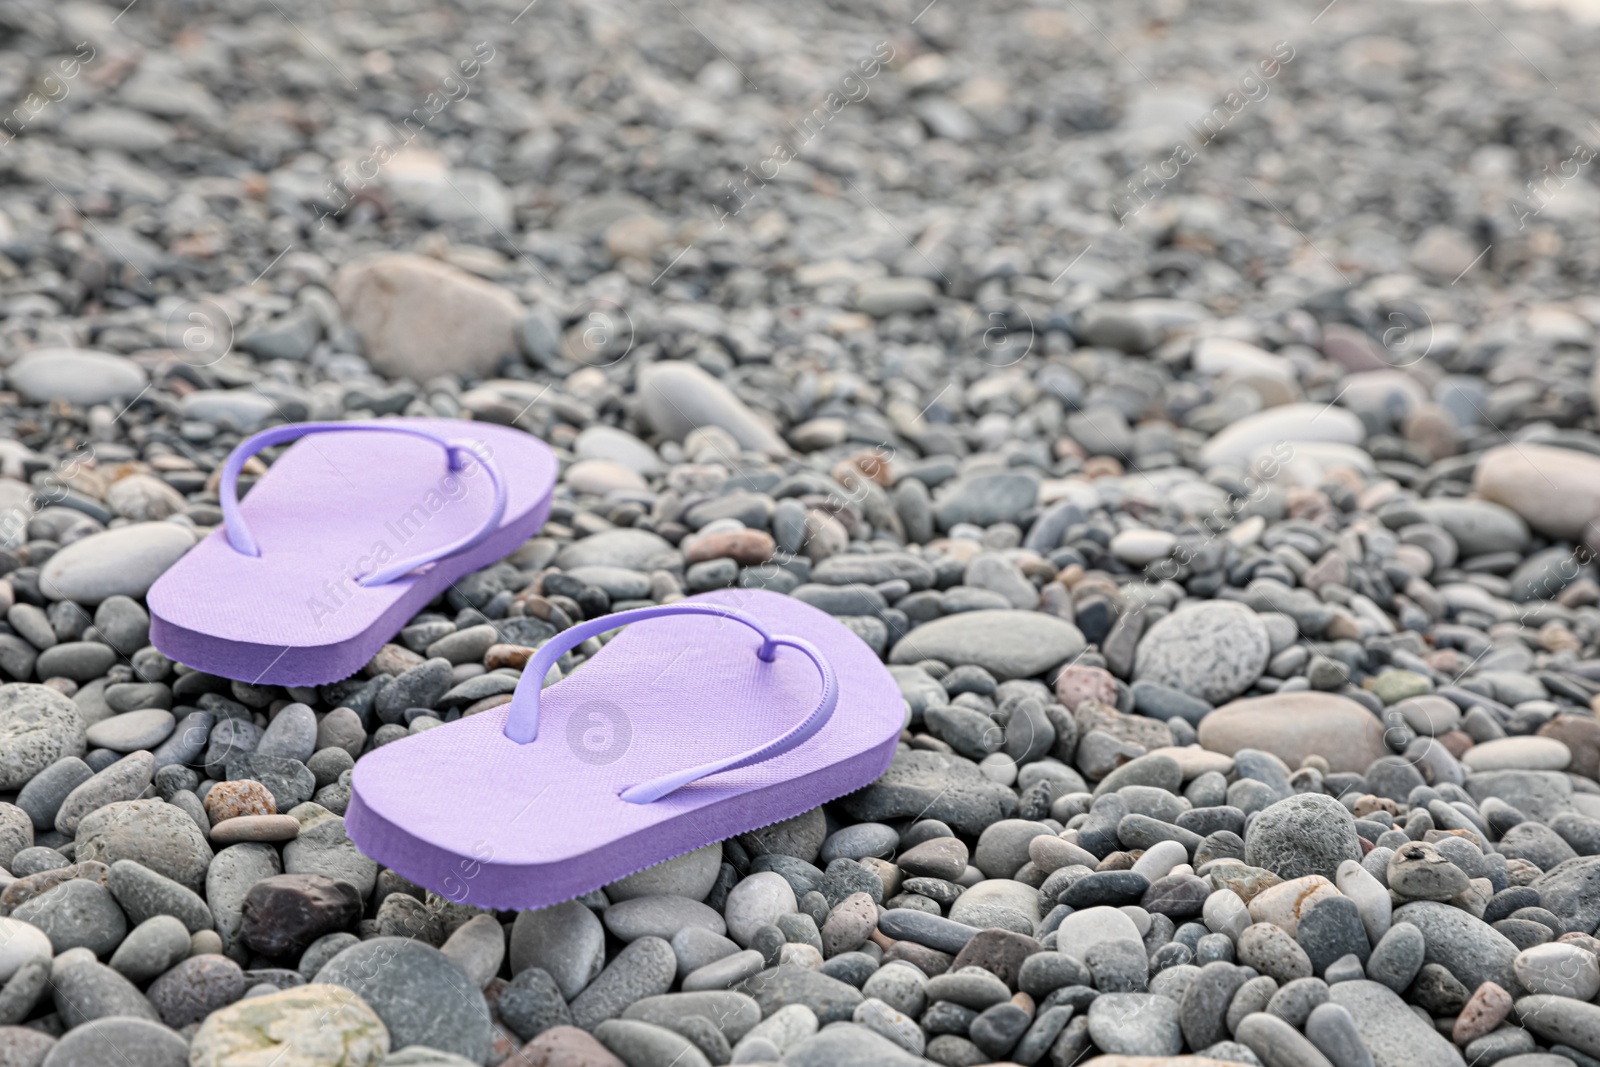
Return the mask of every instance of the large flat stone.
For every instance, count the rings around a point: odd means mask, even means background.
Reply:
[[[1600,457],[1573,450],[1529,444],[1496,447],[1483,454],[1476,469],[1474,485],[1480,495],[1517,513],[1534,529],[1549,536],[1569,540],[1580,539],[1587,524],[1600,516]]]
[[[1001,680],[1035,677],[1083,651],[1086,642],[1076,626],[1053,616],[1035,612],[1012,610],[981,610],[940,618],[916,628],[894,645],[888,661],[894,664],[913,664],[930,658],[952,665],[979,665]]]
[[[1380,720],[1360,704],[1348,698],[1322,692],[1295,692],[1238,700],[1219,708],[1200,721],[1198,732],[1200,744],[1208,750],[1232,755],[1245,748],[1263,749],[1279,757],[1291,767],[1297,767],[1305,757],[1315,754],[1327,758],[1333,771],[1362,773],[1377,758],[1389,754]]]

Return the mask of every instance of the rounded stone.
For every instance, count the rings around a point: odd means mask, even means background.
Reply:
[[[16,683],[0,685],[0,791],[16,791],[27,785],[30,779],[63,758],[82,756],[86,750],[86,727],[83,715],[76,704],[54,689],[41,685]]]
[[[1230,755],[1249,747],[1269,752],[1296,768],[1309,756],[1318,755],[1326,759],[1332,771],[1362,773],[1374,760],[1389,754],[1380,720],[1363,706],[1349,698],[1322,692],[1291,692],[1234,701],[1219,708],[1201,720],[1198,728],[1199,742],[1205,749]]]
[[[1426,842],[1412,841],[1396,849],[1387,866],[1386,879],[1389,888],[1400,897],[1415,900],[1449,901],[1469,887],[1467,874]]]
[[[606,887],[606,895],[614,904],[640,897],[662,895],[683,897],[702,902],[710,892],[721,869],[722,847],[719,842],[682,855],[624,878]]]
[[[144,1019],[117,1017],[109,1017],[91,1021],[66,1033],[50,1051],[41,1067],[98,1067],[115,1064],[125,1067],[189,1067],[189,1046],[182,1036],[167,1027]]]
[[[768,871],[752,874],[740,882],[729,892],[724,909],[728,935],[742,948],[749,948],[757,930],[766,925],[773,924],[781,916],[795,913],[798,908],[793,889],[785,878],[777,873]]]
[[[543,1032],[525,1045],[517,1056],[506,1062],[511,1067],[628,1067],[625,1063],[588,1033],[576,1027],[568,1025],[553,1027]]]
[[[1558,995],[1588,1001],[1600,992],[1600,964],[1593,953],[1576,945],[1561,943],[1547,943],[1522,950],[1512,964],[1517,978],[1529,993]]]
[[[949,911],[949,918],[955,922],[979,928],[999,926],[1019,932],[1031,933],[1040,916],[1040,894],[1032,885],[1011,879],[991,878],[980,882],[963,892]]]
[[[912,877],[930,877],[953,881],[961,876],[969,863],[970,857],[968,847],[957,837],[939,837],[918,844],[900,855],[896,863],[905,875]]]
[[[63,1022],[69,1029],[97,1018],[127,1016],[158,1021],[158,1016],[146,997],[126,978],[96,961],[93,953],[87,948],[75,948],[56,956],[51,966],[50,982],[53,1002]]]
[[[110,865],[121,859],[132,860],[195,891],[200,891],[205,882],[212,851],[204,835],[191,817],[179,808],[158,799],[113,802],[86,815],[78,825],[78,861],[93,860]]]
[[[698,926],[720,936],[726,932],[725,920],[717,911],[698,901],[685,897],[660,895],[638,897],[612,904],[602,916],[606,928],[621,941],[630,942],[646,936],[653,936],[669,941],[685,927]]]
[[[21,903],[12,912],[12,917],[19,922],[32,925],[45,933],[57,955],[74,948],[87,948],[99,956],[109,956],[128,932],[126,918],[108,889],[99,882],[85,878],[73,878]]]
[[[400,252],[383,252],[361,258],[344,266],[333,278],[330,286],[349,324],[361,335],[369,362],[380,373],[425,382],[432,374],[459,372],[487,378],[505,352],[516,351],[515,329],[522,316],[522,307],[511,292],[458,268],[422,255]]]
[[[520,912],[514,922],[510,938],[509,957],[511,970],[514,975],[535,966],[549,973],[568,1001],[577,996],[601,971],[605,957],[605,929],[601,921],[589,908],[577,901],[569,901],[546,908]]]
[[[240,779],[231,781],[217,782],[207,791],[204,803],[207,814],[214,823],[242,816],[277,814],[278,810],[272,794],[263,783],[250,779]]]
[[[1102,993],[1089,1006],[1089,1032],[1097,1047],[1114,1055],[1145,1056],[1174,1056],[1183,1050],[1183,1037],[1180,1027],[1178,1005],[1168,997],[1147,993]]]
[[[600,1022],[618,1017],[630,1006],[645,998],[666,993],[671,987],[676,971],[676,958],[669,943],[658,938],[646,936],[629,943],[570,1004],[572,1015],[576,1025],[592,1031]]]
[[[819,806],[791,818],[741,835],[739,841],[750,856],[777,855],[792,857],[809,863],[816,860],[827,833],[825,815]]]
[[[1571,749],[1563,742],[1552,737],[1521,736],[1496,739],[1472,746],[1461,757],[1461,764],[1473,772],[1505,770],[1558,771],[1566,769],[1573,759]]]
[[[0,982],[7,981],[30,960],[50,960],[54,954],[50,937],[36,925],[10,917],[0,917]]]
[[[1396,993],[1384,985],[1372,981],[1356,980],[1333,984],[1329,990],[1330,1004],[1316,1010],[1326,1018],[1331,1007],[1343,1008],[1353,1022],[1355,1031],[1375,1062],[1383,1067],[1402,1064],[1412,1067],[1459,1067],[1462,1061],[1459,1051],[1427,1021],[1422,1018]],[[1314,1027],[1309,1020],[1307,1032],[1323,1038],[1335,1047],[1345,1047],[1348,1037],[1334,1041],[1334,1036],[1320,1019]]]
[[[131,922],[140,923],[158,915],[177,918],[190,934],[211,928],[211,911],[197,893],[129,859],[118,859],[110,868],[110,876],[106,884]]]
[[[87,815],[115,802],[132,800],[142,794],[151,781],[154,769],[154,758],[148,751],[137,751],[109,764],[87,781],[75,788],[61,803],[55,821],[55,829],[63,834],[76,834]]]
[[[1348,898],[1336,894],[1306,909],[1296,931],[1296,939],[1311,961],[1315,973],[1330,973],[1334,962],[1351,956],[1363,963],[1370,955],[1370,947],[1357,905]]]
[[[256,746],[255,753],[292,759],[304,762],[311,758],[316,749],[318,726],[316,716],[310,707],[302,703],[294,703],[282,707],[272,719]]]
[[[146,385],[147,375],[139,365],[125,356],[89,349],[53,348],[36,348],[26,353],[7,370],[7,378],[11,387],[36,404],[62,399],[81,408],[103,403],[118,398],[132,398]]]
[[[0,1062],[9,1067],[42,1067],[43,1062],[58,1042],[52,1034],[26,1027],[5,1025],[0,1027]],[[81,1067],[91,1067],[91,1063],[80,1061]],[[99,1067],[99,1061],[93,1061],[92,1067]]]
[[[867,822],[844,827],[827,838],[820,853],[819,864],[826,865],[836,859],[860,860],[869,857],[884,858],[892,856],[899,846],[899,834],[893,828],[883,824]]]
[[[1484,499],[1512,509],[1534,528],[1551,537],[1577,542],[1584,536],[1585,527],[1600,514],[1600,457],[1570,449],[1523,443],[1492,448],[1480,457],[1474,473],[1474,486]]]
[[[178,919],[167,915],[157,915],[142,922],[131,931],[118,947],[108,962],[108,966],[131,981],[142,983],[157,977],[182,960],[189,956],[192,943],[190,933]]]
[[[1059,950],[1081,960],[1094,945],[1109,941],[1128,941],[1142,944],[1142,937],[1133,920],[1122,909],[1106,906],[1098,906],[1077,911],[1065,917],[1057,930],[1057,945]]]
[[[1391,926],[1374,947],[1366,966],[1367,977],[1381,983],[1398,992],[1404,991],[1412,982],[1426,961],[1427,946],[1423,935],[1419,928],[1409,923],[1401,922]]]
[[[377,937],[341,951],[316,974],[316,984],[341,986],[356,993],[381,1018],[395,1046],[421,1045],[452,1052],[480,1064],[488,1055],[491,1039],[489,1010],[482,994],[465,972],[432,946],[399,937]]]
[[[1211,438],[1201,449],[1201,462],[1208,466],[1222,463],[1243,468],[1257,449],[1288,444],[1322,442],[1352,445],[1360,444],[1365,438],[1366,430],[1359,416],[1342,408],[1310,403],[1290,403],[1267,409],[1234,422]]]
[[[112,596],[144,597],[159,577],[194,545],[194,538],[183,526],[169,522],[147,522],[118,527],[72,542],[51,557],[40,571],[40,584],[53,597],[93,606]]]
[[[1246,929],[1239,939],[1237,947],[1239,961],[1282,983],[1286,983],[1313,975],[1313,967],[1306,953],[1290,934],[1272,923],[1256,923]]]
[[[174,731],[176,720],[169,710],[150,708],[117,715],[94,724],[86,730],[86,739],[90,746],[125,753],[154,749]]]
[[[1301,794],[1278,802],[1261,811],[1247,829],[1245,862],[1253,866],[1269,869],[1285,880],[1316,873],[1331,882],[1343,860],[1360,860],[1363,854],[1353,816],[1339,801],[1322,794]]]
[[[1416,901],[1395,909],[1394,918],[1396,924],[1407,923],[1415,926],[1424,937],[1426,962],[1444,967],[1470,989],[1491,981],[1507,989],[1516,988],[1513,964],[1518,951],[1517,946],[1491,926],[1464,910],[1438,902]]]
[[[1029,860],[1029,844],[1033,838],[1044,836],[1054,836],[1048,826],[1031,820],[1005,819],[988,826],[979,837],[972,858],[972,864],[990,878],[1008,879]]]
[[[639,375],[638,394],[645,418],[659,432],[676,441],[681,441],[692,431],[701,427],[714,426],[726,431],[745,450],[777,454],[786,454],[789,448],[775,433],[722,383],[694,364],[686,361],[664,361],[648,364]]]
[[[1230,601],[1209,601],[1171,613],[1152,625],[1139,643],[1135,658],[1134,677],[1138,680],[1166,686],[1217,705],[1248,689],[1265,669],[1272,646],[1265,626],[1250,607]]]
[[[201,1021],[212,1012],[237,1000],[246,990],[246,978],[238,963],[221,955],[204,954],[187,958],[154,981],[146,992],[165,1024],[176,1029]]]
[[[391,1048],[391,1035],[374,1009],[350,989],[328,984],[311,984],[263,995],[244,998],[208,1016],[196,1031],[189,1049],[188,1067],[230,1067],[242,1063],[275,1063],[282,1067],[320,1067],[325,1064],[347,1064],[353,1067],[376,1067]]]
[[[552,978],[540,968],[528,968],[499,990],[496,1008],[499,1019],[521,1039],[526,1040],[553,1026],[572,1024],[571,1014]]]
[[[293,840],[298,836],[300,825],[294,817],[287,815],[253,815],[235,817],[217,822],[211,827],[210,836],[212,844],[219,847],[244,842],[276,842]]]
[[[1087,646],[1083,635],[1075,625],[1045,613],[1013,610],[977,610],[927,622],[896,643],[888,659],[891,664],[914,664],[932,658],[953,666],[974,665],[982,667],[999,680],[1032,678],[1079,654]]]

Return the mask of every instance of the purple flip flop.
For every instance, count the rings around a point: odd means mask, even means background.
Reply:
[[[838,620],[793,598],[758,590],[728,590],[597,618],[559,633],[530,658],[511,703],[387,744],[356,763],[346,831],[363,853],[456,902],[497,909],[537,908],[568,900],[686,852],[788,818],[870,784],[886,770],[895,752],[905,714],[899,687],[875,654]],[[573,675],[541,691],[540,682],[561,654],[587,638],[628,625]]]
[[[168,658],[219,676],[260,684],[315,685],[346,678],[361,668],[414,614],[460,577],[510,554],[545,522],[557,476],[556,460],[546,444],[514,428],[459,420],[385,419],[369,421],[289,424],[263,431],[240,443],[225,463],[219,489],[224,523],[165,572],[148,593],[152,642]],[[237,478],[249,457],[264,448],[295,440],[242,501],[237,500]]]

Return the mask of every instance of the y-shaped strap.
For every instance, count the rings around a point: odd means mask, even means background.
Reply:
[[[488,474],[494,495],[491,513],[476,531],[455,541],[396,563],[357,579],[359,586],[383,585],[426,564],[472,548],[498,528],[507,504],[507,492],[497,469],[480,442],[466,438],[452,440],[434,432],[400,422],[369,420],[365,421],[296,423],[267,429],[242,441],[227,458],[218,488],[227,539],[237,552],[258,558],[262,553],[240,510],[237,494],[237,480],[246,461],[262,449],[312,434],[375,431],[401,434],[428,440],[445,450],[449,472],[460,472],[469,458]]]
[[[814,710],[800,723],[776,739],[747,752],[674,772],[627,788],[619,794],[624,801],[637,804],[650,803],[698,779],[724,771],[750,766],[789,751],[815,735],[832,715],[838,699],[837,683],[831,665],[811,643],[794,636],[772,635],[756,620],[729,607],[702,603],[681,602],[614,613],[576,625],[546,642],[526,664],[510,703],[504,734],[519,745],[533,742],[538,736],[540,695],[544,677],[562,654],[592,636],[640,621],[675,615],[700,615],[718,617],[740,623],[758,632],[763,640],[756,656],[764,662],[773,662],[779,645],[796,649],[810,659],[819,670],[823,684],[822,698]]]

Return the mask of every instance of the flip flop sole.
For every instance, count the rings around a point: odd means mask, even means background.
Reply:
[[[237,552],[219,527],[159,578],[148,594],[152,643],[171,659],[209,673],[259,684],[314,685],[340,680],[356,672],[418,611],[459,578],[508,555],[539,529],[548,515],[557,472],[555,457],[544,443],[520,430],[473,421],[406,419],[394,421],[484,444],[506,483],[507,505],[498,527],[476,546],[385,584],[363,587],[355,580],[381,565],[470,534],[490,515],[493,490],[482,468],[473,463],[454,473],[437,443],[392,433],[345,433],[301,438],[278,459],[239,505],[262,550],[258,557]]]
[[[871,784],[889,767],[904,723],[904,703],[894,679],[868,646],[832,617],[791,598],[758,590],[731,590],[689,598],[735,608],[776,632],[807,639],[829,659],[840,689],[836,710],[820,731],[798,747],[762,763],[701,779],[649,804],[627,804],[617,794],[628,786],[721,756],[733,755],[782,734],[816,707],[823,683],[810,660],[785,648],[768,664],[756,657],[761,638],[743,625],[716,617],[686,616],[640,622],[626,628],[570,677],[542,692],[538,739],[522,746],[504,737],[507,705],[386,745],[357,762],[345,830],[364,853],[453,901],[489,908],[537,908],[567,900],[684,853],[793,816]]]

